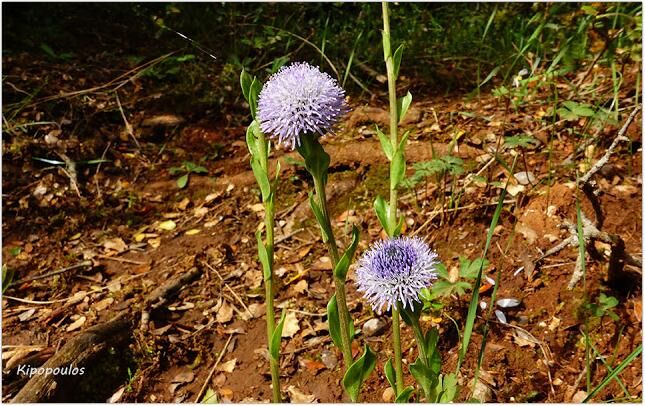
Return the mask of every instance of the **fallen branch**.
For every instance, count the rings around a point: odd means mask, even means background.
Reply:
[[[68,271],[87,266],[92,266],[92,261],[86,260],[74,265],[67,267],[62,268],[58,270],[43,274],[32,277],[24,278],[17,281],[13,282],[14,285],[20,284],[37,280],[43,279],[60,274],[64,273]]]
[[[110,346],[124,341],[131,336],[135,322],[140,311],[131,309],[125,309],[109,321],[91,327],[80,333],[66,343],[55,355],[42,365],[43,371],[52,371],[72,367],[81,368]],[[40,403],[52,401],[56,393],[66,386],[78,385],[79,375],[64,375],[51,373],[35,374],[17,394],[10,403]],[[201,276],[201,271],[197,268],[193,268],[179,277],[169,281],[152,292],[143,303],[145,307],[151,306],[155,308],[164,303],[184,286]]]
[[[624,135],[631,122],[635,119],[636,115],[641,109],[641,105],[637,105],[634,109],[628,118],[623,126],[619,131],[617,135],[610,146],[605,153],[593,166],[593,167],[580,178],[579,183],[580,185],[584,185],[589,182],[590,178],[604,166],[608,161],[610,157],[614,150],[617,146],[620,141],[631,141]]]

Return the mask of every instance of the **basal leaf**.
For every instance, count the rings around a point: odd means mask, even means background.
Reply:
[[[362,384],[372,372],[376,364],[376,356],[365,343],[363,355],[347,369],[343,379],[343,385],[349,395],[352,402],[357,402]]]

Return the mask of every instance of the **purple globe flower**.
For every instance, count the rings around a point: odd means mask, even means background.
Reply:
[[[318,134],[323,135],[331,129],[343,114],[347,112],[347,108],[344,98],[345,91],[328,74],[321,72],[318,68],[305,63],[295,63],[282,68],[265,83],[259,95],[257,115],[261,130],[266,134],[277,137],[279,143],[293,149],[300,145],[300,137],[306,134]]]
[[[415,301],[420,303],[419,294],[420,290],[430,285],[438,277],[434,269],[438,263],[437,254],[431,250],[423,240],[417,237],[397,237],[373,244],[367,252],[363,254],[358,263],[357,274],[358,291],[363,292],[364,296],[376,311],[380,311],[386,305],[388,311],[392,306],[398,310],[398,304],[402,302],[404,309],[409,305],[411,309]]]

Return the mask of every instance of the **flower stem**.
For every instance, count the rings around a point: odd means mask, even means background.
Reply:
[[[398,148],[398,118],[397,107],[396,84],[396,79],[394,71],[394,62],[391,51],[390,28],[388,2],[382,2],[383,25],[383,47],[387,73],[390,117],[390,139],[392,147],[392,156],[395,156]],[[390,186],[390,200],[388,218],[388,222],[393,231],[397,223],[397,192],[396,187]]]
[[[397,394],[403,392],[403,381],[402,360],[402,356],[400,338],[400,322],[399,311],[393,307],[392,312],[392,329],[393,333],[392,336],[394,352],[394,365],[396,381],[396,390]]]
[[[265,210],[265,214],[264,218],[266,235],[264,244],[268,255],[268,264],[270,277],[264,280],[265,288],[267,339],[267,346],[270,343],[275,329],[275,316],[274,305],[273,282],[274,250],[274,203],[273,205],[274,194],[272,193],[267,200],[263,202]],[[279,361],[269,356],[270,369],[272,382],[273,403],[282,403],[280,388],[279,371]],[[268,175],[268,146],[264,135],[260,132],[259,146],[260,152],[259,162]]]
[[[351,348],[351,340],[349,334],[349,323],[350,317],[347,305],[345,287],[345,281],[338,277],[334,277],[340,325],[342,346],[342,351],[346,369],[353,364],[353,358]],[[314,186],[319,206],[326,224],[320,225],[329,230],[329,235],[326,241],[331,258],[333,268],[335,268],[339,260],[338,249],[330,222],[327,205],[325,188],[323,180],[312,174],[314,181]]]

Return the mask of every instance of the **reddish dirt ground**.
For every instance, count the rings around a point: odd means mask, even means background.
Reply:
[[[254,235],[263,217],[244,139],[245,127],[203,120],[154,129],[157,135],[138,131],[141,150],[127,137],[100,138],[101,131],[69,147],[78,152],[91,147],[111,162],[78,168],[79,198],[63,170],[28,158],[47,153],[45,140],[18,153],[13,147],[27,136],[18,134],[3,143],[3,259],[16,275],[13,280],[29,278],[91,259],[93,265],[10,286],[2,300],[3,401],[10,400],[25,383],[14,371],[19,363],[43,364],[58,347],[86,328],[107,320],[123,309],[140,309],[144,297],[164,282],[197,266],[204,271],[198,280],[183,287],[173,301],[152,314],[146,330],[137,325],[128,344],[115,353],[121,360],[103,369],[112,376],[91,383],[96,402],[114,395],[121,402],[194,402],[202,389],[212,388],[223,401],[265,401],[270,398],[263,291]],[[517,112],[489,94],[468,101],[464,95],[420,96],[404,126],[413,130],[406,150],[409,166],[449,152],[462,158],[467,173],[458,177],[455,188],[463,187],[466,175],[484,167],[486,151],[502,136],[529,133],[542,142],[517,158],[518,171],[525,171],[523,159],[536,180],[514,196],[508,195],[489,250],[487,276],[499,278],[498,298],[517,298],[522,304],[506,312],[510,326],[491,319],[481,378],[490,391],[485,400],[500,402],[571,402],[578,391],[586,389],[582,307],[585,295],[595,301],[601,291],[618,299],[616,322],[608,316],[588,320],[591,341],[614,367],[642,342],[641,271],[627,265],[617,282],[610,278],[606,245],[596,243],[596,252],[587,259],[586,280],[567,290],[579,250],[568,246],[531,269],[541,254],[570,235],[560,225],[576,221],[575,169],[584,156],[571,165],[562,164],[578,143],[566,130],[586,123],[560,121],[544,132],[538,95]],[[286,398],[300,402],[310,395],[319,402],[345,401],[341,385],[343,358],[327,337],[325,308],[333,288],[328,258],[306,201],[311,185],[295,154],[276,149],[270,160],[281,160],[283,169],[277,199],[276,304],[291,311],[299,323],[281,345],[282,388]],[[364,110],[362,100],[350,100],[357,113],[350,114],[335,134],[322,141],[332,158],[328,192],[336,235],[344,247],[353,223],[361,229],[360,255],[382,232],[371,206],[376,194],[387,195],[387,163],[377,143],[372,124],[382,122],[384,101]],[[464,189],[457,211],[437,210],[444,189],[433,180],[402,193],[401,213],[406,217],[406,234],[416,234],[428,240],[448,269],[459,265],[459,256],[480,257],[500,190],[489,182],[505,181],[510,173],[496,162],[481,172],[489,184],[472,183]],[[642,244],[640,114],[627,132],[636,148],[631,153],[623,143],[596,178],[603,218],[602,231],[622,236],[627,252],[640,257]],[[471,296],[445,298],[442,309],[422,317],[423,327],[438,326],[444,373],[455,370],[461,333]],[[382,368],[392,352],[388,317],[386,329],[370,338],[359,332],[354,344],[357,353],[366,341],[378,356],[377,368],[362,390],[362,402],[382,402],[387,383]],[[468,385],[475,371],[486,313],[479,312],[471,345],[459,378],[462,401],[472,392]],[[169,169],[186,161],[197,162],[207,153],[207,175],[192,174],[187,188],[179,189]],[[348,277],[349,307],[358,328],[375,315],[355,290],[353,266]],[[619,375],[631,396],[642,397],[641,356]],[[586,159],[592,164],[602,156],[622,122],[601,129],[596,149]],[[403,326],[403,354],[407,365],[417,357],[411,330]],[[615,380],[597,395],[596,401],[626,396]],[[591,382],[599,383],[608,373],[601,362],[593,362]],[[592,220],[596,216],[589,200],[579,193],[582,211]],[[107,128],[115,132],[125,127],[115,118]],[[481,294],[489,306],[492,289]],[[504,160],[512,162],[513,154],[506,150]],[[414,383],[405,366],[407,384]],[[138,129],[143,120],[130,118]],[[457,133],[456,148],[448,149]],[[226,343],[225,354],[213,369]]]

